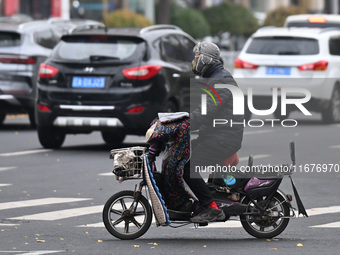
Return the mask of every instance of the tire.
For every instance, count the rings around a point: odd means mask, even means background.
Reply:
[[[339,123],[340,121],[340,87],[338,86],[336,87],[335,87],[330,100],[330,104],[329,104],[328,108],[323,111],[322,112],[322,118],[323,122],[328,123]]]
[[[104,141],[106,143],[110,145],[114,144],[117,145],[121,144],[124,140],[126,136],[126,133],[122,130],[117,130],[112,132],[108,131],[102,131],[101,134]]]
[[[104,224],[107,230],[114,236],[120,239],[125,240],[130,240],[138,238],[144,234],[149,228],[151,224],[152,218],[152,210],[150,205],[148,201],[145,197],[141,195],[138,203],[136,211],[131,214],[127,204],[133,202],[134,198],[134,191],[120,191],[112,196],[106,203],[104,207],[102,216]],[[137,213],[138,219],[136,219],[136,213]]]
[[[64,141],[66,136],[66,134],[60,131],[59,131],[52,127],[48,126],[44,126],[42,127],[38,127],[37,133],[38,131],[38,137],[41,145],[45,148],[52,149],[56,149],[60,148]]]
[[[264,238],[269,239],[274,237],[278,235],[284,231],[287,226],[289,222],[289,218],[274,217],[270,216],[264,216],[268,219],[263,219],[262,217],[246,216],[242,215],[244,216],[240,216],[242,226],[249,234],[257,238]],[[273,212],[274,211],[281,212],[281,215],[288,217],[290,214],[290,206],[286,201],[284,197],[283,197],[277,192],[272,199],[270,204],[270,208],[274,208]],[[248,205],[246,212],[251,212],[256,210],[251,201],[248,199],[242,202],[243,203]]]

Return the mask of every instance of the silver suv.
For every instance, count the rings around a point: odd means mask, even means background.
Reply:
[[[59,40],[62,35],[77,27],[87,25],[93,25],[97,24],[99,26],[104,24],[94,21],[90,21],[84,20],[80,21],[74,20],[69,20],[52,19],[48,20],[33,21],[20,24],[16,24],[11,22],[6,22],[0,23],[0,126],[8,113],[28,113],[32,126],[35,126],[34,110],[36,93],[36,85],[39,66],[50,54],[53,48]]]
[[[269,109],[272,105],[274,88],[279,92],[284,88],[301,88],[309,91],[311,95],[311,99],[306,104],[306,108],[310,111],[321,112],[323,121],[327,123],[331,123],[340,122],[340,30],[336,28],[262,28],[250,37],[239,56],[235,61],[234,76],[243,90],[245,96],[251,87],[253,102],[257,109]],[[283,117],[279,102],[278,104],[277,111],[274,112],[275,117],[282,119],[287,117],[290,112],[299,109],[293,105]],[[289,95],[293,98],[301,98],[302,94],[295,94],[293,93]],[[248,119],[250,114],[248,110]]]

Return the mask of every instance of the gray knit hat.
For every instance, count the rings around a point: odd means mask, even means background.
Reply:
[[[216,63],[220,58],[220,50],[216,44],[208,42],[198,42],[195,46],[193,50],[194,53],[200,55],[198,59],[196,60],[197,62],[193,67],[193,71],[198,74],[203,75],[206,70],[210,64]]]

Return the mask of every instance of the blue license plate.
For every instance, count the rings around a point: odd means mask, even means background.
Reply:
[[[105,77],[80,77],[74,76],[72,80],[72,87],[75,88],[104,88],[105,86]]]
[[[291,68],[289,67],[266,67],[266,75],[282,75],[287,76],[291,74]]]

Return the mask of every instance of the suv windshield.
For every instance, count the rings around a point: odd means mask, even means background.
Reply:
[[[17,46],[21,44],[20,38],[20,34],[11,32],[0,32],[0,47],[8,47]]]
[[[145,44],[142,40],[126,38],[121,38],[105,36],[82,36],[80,37],[65,37],[56,47],[52,53],[52,57],[56,59],[67,60],[72,60],[77,61],[82,60],[91,62],[92,61],[112,61],[133,59],[140,58],[145,51]]]
[[[319,45],[317,40],[313,39],[306,38],[288,37],[259,37],[253,39],[248,48],[246,53],[253,54],[279,55],[313,55],[319,53]]]

